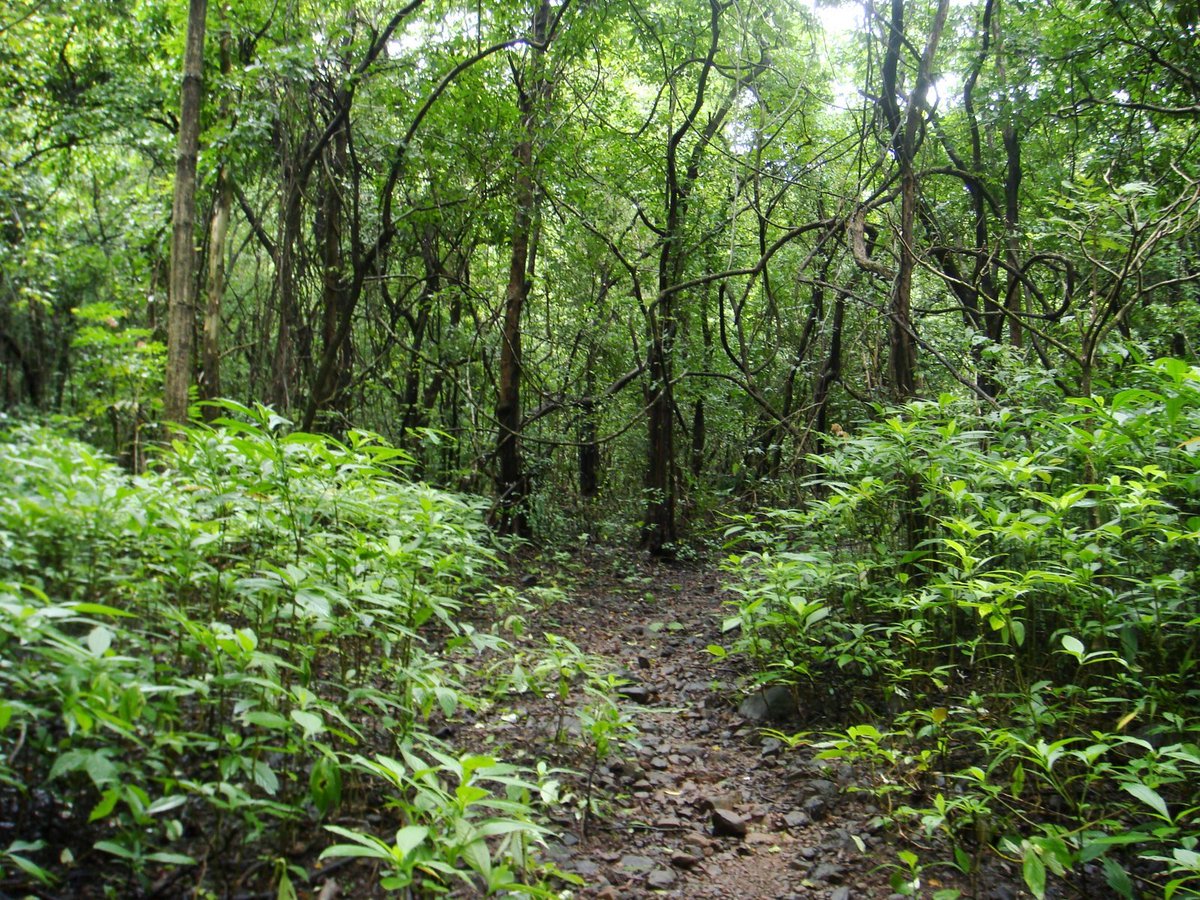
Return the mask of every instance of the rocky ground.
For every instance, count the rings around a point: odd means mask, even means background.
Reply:
[[[575,685],[564,702],[543,689],[510,693],[471,722],[456,723],[453,743],[474,742],[485,731],[499,756],[528,763],[549,756],[581,773],[566,782],[576,796],[573,815],[564,815],[547,853],[562,870],[580,875],[587,884],[575,896],[614,898],[661,896],[692,898],[898,898],[890,878],[899,865],[897,835],[883,831],[863,773],[849,765],[813,760],[811,750],[789,748],[771,729],[785,736],[800,728],[789,692],[747,694],[736,666],[705,649],[721,642],[724,590],[715,567],[657,565],[630,555],[593,552],[558,570],[526,564],[524,579],[528,594],[549,599],[523,614],[525,633],[517,643],[531,668],[544,658],[547,632],[572,642],[558,645],[560,658],[578,652],[591,658],[590,669],[620,676],[619,728],[605,758],[597,759],[594,728],[579,708],[589,705]],[[938,881],[939,870],[927,870],[915,895],[931,897],[945,888],[958,888],[965,897],[1016,898],[1019,873],[994,872],[993,887],[973,893],[969,885]],[[582,812],[584,794],[595,802],[589,815]]]

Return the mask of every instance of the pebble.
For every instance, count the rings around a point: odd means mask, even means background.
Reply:
[[[774,721],[786,719],[795,714],[797,710],[795,696],[791,688],[783,685],[774,685],[749,695],[741,703],[738,708],[738,714],[744,718],[753,722]]]
[[[833,781],[818,778],[810,781],[807,786],[808,792],[813,795],[828,798],[832,798],[838,794],[838,787]]]
[[[811,819],[807,812],[799,810],[794,810],[784,815],[784,822],[787,827],[793,829],[802,827],[811,823]]]
[[[683,869],[692,869],[701,862],[701,858],[681,851],[677,851],[672,853],[670,861],[673,866]]]
[[[644,704],[649,702],[653,696],[653,690],[646,686],[638,684],[621,686],[617,690],[617,694],[623,698],[632,702]]]
[[[745,818],[729,810],[714,806],[712,813],[712,819],[713,831],[715,835],[742,838],[747,834],[747,822]]]
[[[809,876],[814,882],[833,883],[840,882],[844,877],[845,871],[843,867],[830,863],[819,863]]]
[[[647,878],[647,883],[650,887],[658,889],[663,889],[671,887],[677,879],[675,873],[669,869],[663,868],[658,868],[650,872]]]
[[[628,854],[620,858],[618,866],[623,869],[633,872],[647,872],[651,870],[655,867],[654,861],[648,857],[638,855]]]

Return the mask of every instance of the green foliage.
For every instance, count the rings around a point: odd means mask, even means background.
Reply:
[[[1200,475],[1200,370],[1172,358],[1128,370],[1124,389],[1044,407],[978,411],[946,398],[881,412],[827,456],[815,457],[814,501],[805,509],[737,521],[728,533],[743,548],[727,562],[740,597],[726,627],[767,678],[851,696],[861,723],[827,737],[795,736],[823,756],[870,762],[892,816],[916,818],[955,849],[955,866],[969,873],[985,847],[1020,862],[1031,892],[1044,897],[1048,875],[1077,878],[1089,862],[1102,864],[1109,889],[1131,897],[1129,866],[1142,878],[1163,862],[1178,874],[1176,889],[1195,876],[1188,863],[1200,837],[1200,696],[1195,689],[1200,613]],[[953,772],[955,793],[937,792],[933,807],[903,802],[929,790],[935,771]]]
[[[265,409],[225,403],[215,429],[194,429],[165,456],[161,472],[131,478],[83,444],[35,427],[14,428],[0,444],[0,789],[21,836],[0,858],[0,867],[46,882],[54,871],[42,833],[48,820],[66,819],[85,842],[120,862],[135,882],[147,883],[155,870],[188,864],[235,839],[250,846],[306,821],[318,821],[364,800],[365,751],[439,754],[420,727],[435,707],[447,714],[470,700],[438,652],[439,642],[488,642],[458,619],[465,602],[486,586],[485,574],[498,564],[476,504],[407,480],[405,455],[367,434],[351,433],[345,443],[286,431],[286,422]],[[488,762],[477,775],[512,790],[500,804],[520,802],[521,840],[494,846],[499,866],[486,870],[480,845],[432,844],[435,853],[464,853],[481,877],[501,885],[505,865],[525,866],[527,844],[541,833],[528,820],[533,808],[516,770]],[[461,799],[471,788],[465,761],[442,787]],[[424,765],[413,781],[433,788]]]
[[[456,879],[471,887],[481,886],[487,895],[502,893],[530,896],[555,896],[548,891],[518,882],[517,877],[527,866],[529,843],[547,832],[533,821],[532,797],[554,798],[557,786],[552,780],[538,785],[524,779],[522,770],[483,755],[455,757],[428,745],[422,751],[434,761],[430,763],[409,745],[400,746],[402,761],[385,755],[370,759],[355,755],[351,765],[385,782],[395,791],[386,804],[399,813],[400,826],[391,842],[333,824],[327,830],[352,842],[328,847],[321,857],[363,857],[381,860],[386,865],[379,884],[387,890],[416,889],[423,894],[444,893]]]

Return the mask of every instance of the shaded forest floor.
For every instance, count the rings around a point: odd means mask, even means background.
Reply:
[[[742,674],[730,659],[719,659],[705,648],[722,642],[722,577],[712,565],[663,566],[621,551],[591,551],[550,565],[527,560],[522,577],[526,588],[551,600],[527,611],[517,657],[533,661],[546,651],[547,633],[572,642],[558,645],[559,659],[580,652],[595,670],[620,677],[618,711],[623,725],[603,758],[597,759],[595,735],[577,684],[563,700],[540,691],[512,692],[489,708],[447,724],[451,744],[531,765],[544,758],[575,772],[563,781],[575,797],[575,815],[556,822],[561,835],[550,842],[547,854],[563,871],[577,874],[587,883],[578,896],[613,898],[664,896],[695,898],[884,898],[895,895],[889,879],[897,864],[895,837],[882,831],[874,798],[863,790],[868,776],[849,765],[811,759],[812,751],[787,748],[769,729],[787,733],[838,721],[840,710],[799,710],[746,698]],[[985,889],[926,876],[916,895],[927,896],[944,887],[957,887],[967,896],[1010,898],[1019,896],[1020,872],[994,871]],[[480,679],[494,680],[496,672],[480,668]]]
[[[902,900],[892,883],[900,851],[918,842],[924,858],[951,858],[949,849],[927,846],[918,830],[900,834],[882,826],[883,812],[869,790],[874,776],[850,764],[814,759],[811,748],[788,748],[782,736],[845,727],[848,708],[799,708],[773,694],[748,690],[748,673],[706,648],[720,643],[727,593],[713,564],[659,565],[632,551],[592,549],[580,554],[519,558],[496,592],[501,600],[474,608],[473,628],[505,634],[512,646],[455,660],[466,674],[463,693],[482,700],[429,722],[430,730],[458,752],[484,754],[531,768],[549,767],[561,783],[561,802],[553,805],[552,835],[538,855],[581,883],[558,883],[566,896],[619,900],[644,897],[847,900]],[[235,848],[210,860],[201,871],[187,867],[167,869],[139,890],[130,882],[125,897],[223,896],[243,900],[360,898],[381,895],[379,863],[359,859],[317,860],[330,838],[322,827],[294,833],[284,856],[248,858]],[[1015,900],[1026,897],[1018,867],[986,863],[976,884],[967,884],[949,868],[927,867],[912,896],[935,898],[945,888],[979,900]],[[86,827],[72,836],[51,836],[54,846],[77,846],[79,863],[63,890],[46,890],[27,883],[19,895],[48,898],[118,896],[104,886],[119,883],[111,861],[86,850],[92,836]],[[332,821],[346,828],[387,833],[387,797],[364,789]],[[278,866],[287,861],[300,876],[293,894],[278,885]],[[224,891],[195,893],[208,867]],[[200,856],[205,834],[194,834]]]

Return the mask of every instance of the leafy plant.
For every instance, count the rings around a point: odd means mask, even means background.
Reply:
[[[808,508],[732,524],[729,536],[739,547],[726,564],[739,597],[725,627],[740,630],[734,648],[756,661],[762,678],[814,684],[850,681],[864,698],[853,708],[869,717],[822,741],[799,735],[791,743],[871,764],[877,794],[889,797],[893,816],[916,818],[952,849],[952,866],[973,873],[984,848],[1020,863],[1029,890],[1044,897],[1050,878],[1083,878],[1088,864],[1100,863],[1108,890],[1134,896],[1132,868],[1144,879],[1155,864],[1174,866],[1177,891],[1191,876],[1186,863],[1197,839],[1196,769],[1200,695],[1192,687],[1200,609],[1200,494],[1193,438],[1200,430],[1200,370],[1173,359],[1137,366],[1123,390],[1071,400],[1055,410],[1013,404],[995,413],[969,409],[948,397],[881,412],[830,454],[812,458],[816,499]],[[960,786],[953,797],[931,790],[933,771],[948,771]],[[910,885],[923,862],[908,860],[902,879]],[[903,801],[932,793],[933,805]]]
[[[401,758],[354,756],[352,766],[385,782],[394,790],[386,805],[397,815],[400,825],[391,840],[330,824],[327,830],[350,841],[326,848],[321,858],[350,856],[377,859],[386,864],[379,885],[388,890],[425,893],[446,891],[455,880],[490,895],[498,893],[553,897],[554,892],[537,883],[522,882],[540,869],[530,858],[530,847],[548,832],[533,821],[533,798],[552,800],[557,786],[551,781],[539,785],[527,780],[527,772],[485,756],[452,756],[428,745],[422,750],[430,762],[409,747],[400,746]]]
[[[448,714],[469,703],[437,643],[490,643],[457,616],[467,598],[486,587],[485,573],[499,564],[477,505],[405,479],[406,456],[367,434],[351,433],[345,443],[288,431],[288,423],[267,409],[223,402],[212,428],[195,428],[162,458],[160,470],[133,478],[84,445],[44,429],[16,428],[0,444],[0,644],[6,663],[0,670],[0,790],[19,830],[6,864],[44,882],[56,876],[41,829],[50,818],[69,817],[80,840],[109,855],[143,886],[162,869],[188,865],[218,845],[267,846],[296,822],[319,820],[358,798],[345,761],[366,745],[390,750],[398,738],[415,754],[426,740],[422,725],[435,707]],[[285,864],[276,882],[291,878]]]

